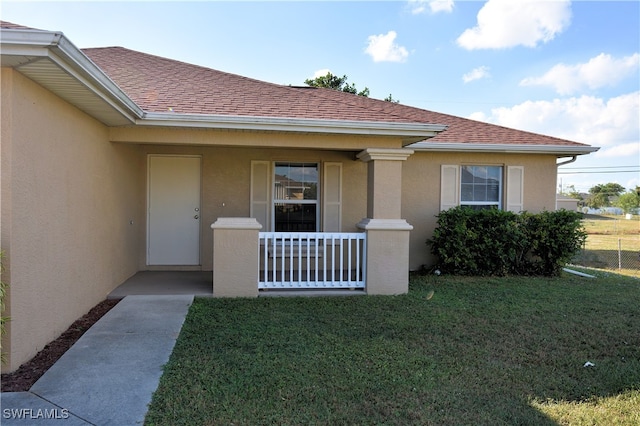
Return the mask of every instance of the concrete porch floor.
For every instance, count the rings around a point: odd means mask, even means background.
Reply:
[[[131,295],[183,295],[206,296],[212,296],[213,289],[212,284],[212,271],[140,271],[131,277],[122,284],[114,289],[107,297],[109,299],[119,299]]]
[[[165,295],[187,295],[213,297],[212,271],[139,271],[107,295],[107,299],[120,299],[130,295],[144,295],[148,296]],[[258,291],[258,297],[302,297],[325,296],[353,296],[366,294],[365,289],[271,289]]]

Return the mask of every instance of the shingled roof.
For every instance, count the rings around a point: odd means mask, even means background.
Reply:
[[[13,23],[5,21],[0,21],[0,28],[13,29],[35,30],[37,29],[33,28]]]
[[[582,144],[558,138],[513,129],[477,121],[328,89],[279,85],[127,49],[122,47],[81,49],[82,51],[146,112],[171,112],[189,114],[207,114],[241,116],[300,118],[307,119],[348,120],[375,122],[422,123],[441,124],[448,126],[447,130],[428,140],[429,144],[441,143],[570,146],[581,146]]]
[[[378,102],[369,99],[363,103],[355,96],[332,96],[329,90],[279,85],[135,51],[120,47],[111,47],[82,50],[97,65],[146,112],[172,112],[184,114],[203,114],[266,117],[277,117],[330,120],[347,120],[381,122],[426,122],[388,111],[378,106]]]

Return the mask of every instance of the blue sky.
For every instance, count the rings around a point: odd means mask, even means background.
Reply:
[[[601,147],[600,151],[561,168],[558,182],[584,192],[597,183],[617,182],[629,190],[640,183],[640,1],[501,0],[475,1],[304,1],[95,2],[1,1],[0,14],[3,20],[41,29],[62,31],[78,47],[120,46],[275,83],[300,85],[320,72],[346,76],[359,89],[369,87],[371,97],[383,99],[390,94],[404,104],[577,141]]]

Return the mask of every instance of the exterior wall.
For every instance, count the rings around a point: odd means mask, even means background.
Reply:
[[[551,155],[477,153],[448,153],[416,152],[405,162],[403,172],[402,217],[415,228],[411,231],[410,244],[410,270],[418,270],[422,265],[431,266],[434,261],[425,242],[433,234],[440,209],[440,180],[441,165],[495,165],[524,167],[524,210],[536,213],[544,210],[555,211],[556,167],[556,157]]]
[[[139,246],[144,237],[144,163],[138,147],[109,143],[108,128],[17,72],[2,68],[1,209],[1,233],[6,269],[2,279],[10,284],[7,306],[11,321],[7,324],[8,335],[2,345],[8,356],[8,364],[2,367],[10,372],[29,359],[92,307],[104,299],[111,290],[137,271]]]
[[[242,148],[251,147],[257,149],[271,148],[294,149],[315,149],[358,152],[368,148],[402,148],[402,140],[397,137],[371,136],[318,134],[314,133],[289,133],[246,131],[234,131],[214,129],[188,128],[176,128],[135,126],[137,127],[115,127],[109,129],[109,137],[112,142],[173,145],[237,147]]]
[[[341,162],[343,166],[342,227],[342,232],[357,232],[357,223],[366,216],[366,202],[367,168],[365,163],[355,160],[354,153],[316,150],[297,150],[274,148],[253,149],[249,148],[181,146],[157,145],[141,145],[141,151],[145,157],[150,154],[171,155],[202,155],[201,232],[200,236],[201,246],[201,270],[213,270],[212,252],[213,246],[212,233],[210,227],[219,217],[250,217],[250,202],[251,160],[309,162]],[[139,269],[166,269],[146,266],[146,241],[143,237],[138,255],[139,261]],[[246,136],[240,132],[219,132],[218,138],[226,137],[231,142],[238,135]],[[285,141],[291,136],[281,136]],[[259,138],[257,133],[254,137]]]

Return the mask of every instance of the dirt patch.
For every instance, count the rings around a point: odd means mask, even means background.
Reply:
[[[13,392],[28,391],[33,384],[98,320],[117,304],[122,299],[107,299],[97,305],[86,314],[77,320],[63,333],[56,339],[48,344],[33,358],[29,361],[23,364],[15,371],[11,373],[2,374],[0,378],[1,392]]]

